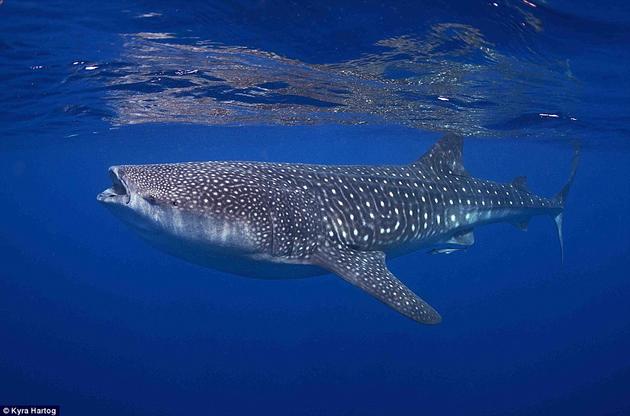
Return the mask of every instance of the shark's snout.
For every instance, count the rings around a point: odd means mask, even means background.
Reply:
[[[120,168],[116,166],[109,168],[109,174],[112,181],[112,186],[104,191],[97,195],[97,200],[103,203],[126,204],[130,203],[130,193],[129,188],[124,179]]]

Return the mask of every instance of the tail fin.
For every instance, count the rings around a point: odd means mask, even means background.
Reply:
[[[579,144],[574,144],[574,154],[572,160],[572,165],[569,177],[562,189],[554,196],[553,201],[562,208],[561,210],[554,218],[557,228],[561,251],[562,263],[564,260],[563,233],[562,232],[563,215],[565,202],[575,176],[579,162],[581,149]]]
[[[563,187],[555,196],[553,200],[563,207],[567,196],[574,179],[577,169],[579,163],[580,155],[581,150],[579,144],[575,144],[574,149],[574,154],[572,160],[572,165],[570,174],[568,179],[566,183]]]

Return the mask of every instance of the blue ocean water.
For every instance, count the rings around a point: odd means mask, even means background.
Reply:
[[[630,128],[629,109],[630,9],[627,3],[552,0],[379,2],[367,0],[302,2],[236,1],[0,1],[0,392],[0,404],[57,404],[63,415],[182,415],[186,414],[371,415],[420,413],[430,415],[630,415],[630,283],[628,276],[630,248]],[[474,176],[506,182],[525,174],[534,192],[553,196],[567,179],[574,141],[582,143],[582,161],[567,204],[564,227],[565,257],[563,264],[553,221],[535,217],[526,234],[505,223],[476,229],[476,244],[465,252],[442,257],[419,252],[388,261],[393,273],[438,309],[445,320],[439,326],[421,326],[399,315],[333,275],[291,281],[246,279],[189,264],[150,248],[94,200],[107,185],[109,165],[204,160],[246,160],[344,164],[393,164],[413,162],[446,130],[465,135],[464,164]]]

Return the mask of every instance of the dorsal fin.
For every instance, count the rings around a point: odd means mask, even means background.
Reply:
[[[520,191],[529,192],[529,189],[527,183],[527,177],[525,176],[517,176],[511,183],[513,187]]]
[[[447,133],[439,140],[420,158],[411,165],[412,167],[427,168],[437,173],[469,176],[462,163],[463,143],[463,137],[452,133]]]

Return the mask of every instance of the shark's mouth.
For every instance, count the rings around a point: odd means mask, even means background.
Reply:
[[[128,204],[130,201],[130,194],[129,189],[123,178],[121,177],[121,173],[117,167],[113,167],[108,170],[112,181],[112,186],[99,194],[97,200],[104,203],[119,203]]]

